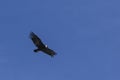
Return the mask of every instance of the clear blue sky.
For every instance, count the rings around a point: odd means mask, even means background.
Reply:
[[[120,4],[120,0],[0,0],[0,80],[120,80]],[[56,51],[57,55],[53,58],[41,52],[35,54],[33,51],[36,48],[32,42],[29,38],[29,32],[31,31],[35,32],[42,40],[46,44],[52,49]]]

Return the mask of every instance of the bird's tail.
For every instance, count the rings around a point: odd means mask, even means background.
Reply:
[[[36,52],[41,51],[39,49],[35,49],[34,52]]]

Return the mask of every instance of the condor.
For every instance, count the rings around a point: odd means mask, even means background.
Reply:
[[[47,47],[49,46],[43,44],[43,42],[41,40],[35,33],[31,32],[30,33],[30,38],[37,48],[37,49],[34,50],[34,52],[42,51],[43,52],[51,56],[52,57],[57,54],[51,49]]]

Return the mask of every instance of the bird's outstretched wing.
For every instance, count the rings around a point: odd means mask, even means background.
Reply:
[[[55,54],[56,56],[56,54],[57,53],[52,50],[48,48],[44,48],[42,51],[47,54],[51,56],[52,58]]]
[[[37,47],[44,46],[44,45],[40,39],[35,33],[31,32],[30,34],[30,38]]]

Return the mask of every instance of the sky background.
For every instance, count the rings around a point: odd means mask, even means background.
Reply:
[[[0,80],[120,80],[120,4],[120,0],[0,0]],[[29,38],[29,33],[32,31],[37,34],[42,40],[49,47],[57,52],[57,55],[53,58],[41,52],[35,53],[32,51],[36,48],[32,42]]]

